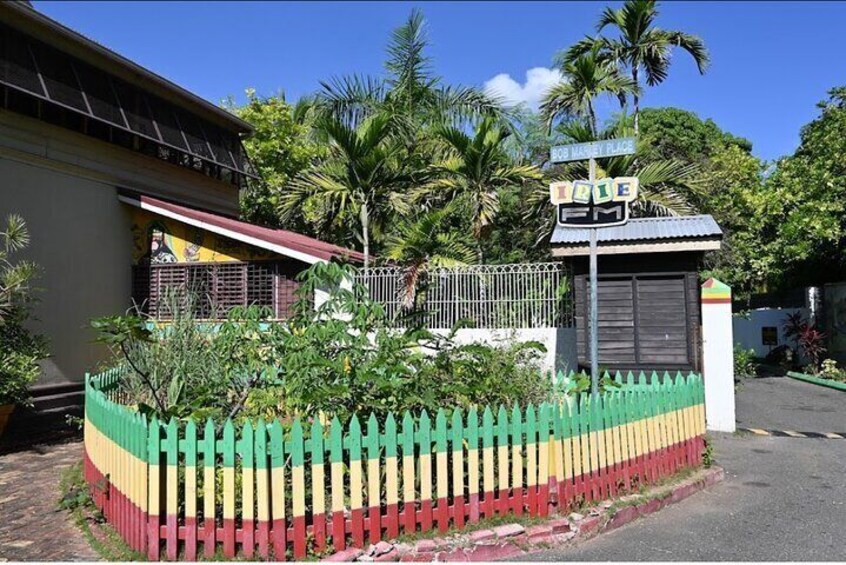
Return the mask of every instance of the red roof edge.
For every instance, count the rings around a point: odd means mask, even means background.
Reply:
[[[183,223],[195,225],[221,235],[295,259],[309,263],[314,263],[321,260],[342,259],[362,263],[365,256],[360,252],[332,244],[291,231],[264,227],[234,219],[219,214],[192,208],[132,192],[122,192],[121,196],[124,201],[151,212],[167,216]]]

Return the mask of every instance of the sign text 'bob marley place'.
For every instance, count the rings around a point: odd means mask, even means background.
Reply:
[[[552,204],[557,206],[557,224],[566,227],[607,227],[627,223],[629,216],[629,203],[637,199],[639,183],[636,177],[602,178],[592,183],[584,180],[554,182],[550,184],[550,199]]]

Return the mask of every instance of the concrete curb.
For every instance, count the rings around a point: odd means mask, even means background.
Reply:
[[[328,557],[324,561],[351,561],[398,562],[491,561],[511,558],[594,537],[603,532],[615,529],[684,499],[723,480],[724,472],[722,468],[715,466],[702,470],[677,484],[664,487],[657,487],[642,495],[629,495],[613,501],[608,500],[586,510],[585,514],[573,513],[566,517],[553,517],[543,523],[529,526],[513,523],[451,536],[447,538],[424,539],[409,543],[380,542],[365,549],[348,549]]]
[[[846,392],[846,383],[842,383],[828,379],[824,379],[801,373],[792,372],[788,372],[787,376],[794,379],[842,391]]]

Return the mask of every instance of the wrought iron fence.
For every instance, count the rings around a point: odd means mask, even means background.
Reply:
[[[475,328],[516,328],[569,327],[573,326],[573,305],[571,280],[562,264],[550,262],[498,265],[476,265],[456,267],[440,267],[431,269],[418,288],[414,306],[408,307],[405,303],[403,268],[394,266],[370,268],[366,273],[361,269],[356,276],[356,282],[367,288],[371,299],[382,304],[391,318],[400,326],[405,324],[409,314],[422,315],[428,328],[451,328],[460,320],[468,320]]]

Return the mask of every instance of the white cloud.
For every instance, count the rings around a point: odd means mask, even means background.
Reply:
[[[544,67],[536,67],[526,71],[526,80],[524,84],[519,83],[506,73],[499,74],[484,83],[484,89],[486,93],[501,97],[507,105],[517,105],[523,103],[533,110],[537,110],[541,100],[550,87],[561,81],[563,75],[556,69],[551,69]]]

